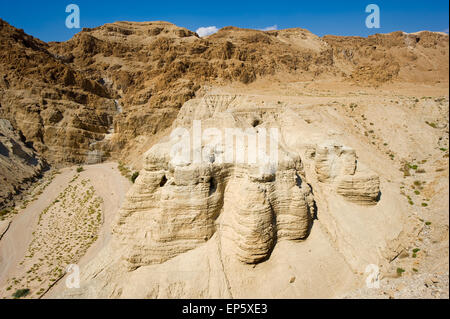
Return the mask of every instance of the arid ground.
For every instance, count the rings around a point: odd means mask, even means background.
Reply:
[[[434,32],[380,34],[369,37],[318,37],[304,29],[260,31],[228,27],[204,39],[189,30],[164,22],[121,22],[84,30],[67,42],[45,43],[0,20],[0,297],[5,298],[441,298],[449,298],[449,64],[448,35]],[[173,162],[174,130],[181,127],[191,134],[197,122],[220,133],[232,128],[248,132],[245,151],[249,159],[250,137],[275,127],[279,133],[277,148],[278,166],[267,170],[261,161],[254,163],[220,162],[222,140],[199,145],[199,152],[206,155],[201,163]],[[71,263],[80,268],[80,285],[77,289],[66,285]],[[376,279],[377,287],[368,284],[368,278]]]

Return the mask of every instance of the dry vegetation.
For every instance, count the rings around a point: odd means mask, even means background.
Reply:
[[[11,295],[19,289],[29,289],[28,297],[35,298],[40,297],[65,274],[65,270],[68,265],[75,263],[85,254],[87,250],[96,239],[102,220],[102,199],[95,194],[95,190],[87,179],[80,180],[80,175],[76,174],[66,187],[47,208],[40,213],[38,223],[33,232],[33,238],[29,246],[27,254],[19,266],[20,272],[8,281],[9,285],[6,289]]]

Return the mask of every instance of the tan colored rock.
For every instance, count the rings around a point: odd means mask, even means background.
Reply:
[[[315,155],[315,171],[320,182],[328,183],[332,184],[336,192],[347,200],[362,205],[369,205],[376,204],[379,199],[380,193],[380,184],[379,177],[374,173],[366,169],[359,171],[358,169],[356,153],[353,149],[330,143],[331,144],[320,145],[316,148]]]
[[[207,38],[200,38],[194,33],[166,22],[120,22],[82,31],[71,40],[61,43],[44,43],[0,20],[0,117],[8,119],[19,136],[15,144],[2,143],[19,163],[33,148],[52,163],[83,162],[94,163],[111,157],[133,161],[134,170],[143,167],[118,216],[111,239],[98,242],[105,248],[82,267],[82,289],[62,292],[64,296],[119,298],[221,298],[332,297],[354,285],[364,284],[361,277],[369,263],[385,268],[404,247],[412,247],[419,232],[425,246],[430,239],[426,231],[439,232],[433,239],[438,246],[426,247],[427,256],[420,254],[420,269],[448,269],[448,234],[448,174],[448,84],[448,35],[429,32],[380,34],[368,37],[318,37],[305,30],[295,29],[264,32],[228,27]],[[173,143],[168,136],[176,126],[191,128],[194,120],[201,120],[203,128],[216,128],[223,134],[227,128],[246,129],[249,135],[273,127],[280,129],[279,164],[276,170],[262,165],[218,162],[223,146],[219,142],[206,150],[203,163],[189,164],[173,160],[171,153]],[[421,174],[406,178],[398,170],[402,161],[420,165]],[[408,190],[416,179],[427,183],[419,196]],[[413,229],[410,224],[419,217],[432,222],[432,226]],[[416,202],[414,207],[399,192],[399,187]],[[419,206],[422,198],[429,199],[427,208]],[[23,168],[12,165],[7,167],[21,173]],[[10,173],[6,186],[16,183]],[[144,161],[141,166],[141,154],[148,149]]]
[[[333,144],[320,145],[316,148],[315,161],[315,168],[319,181],[323,182],[334,181],[337,177],[345,175],[354,175],[356,170],[356,154],[353,149]]]
[[[16,195],[19,195],[30,186],[32,182],[40,176],[46,164],[35,152],[21,141],[21,138],[17,131],[15,131],[9,121],[4,119],[0,119],[0,210],[4,206],[12,202]]]
[[[268,176],[260,174],[258,166],[212,163],[208,164],[172,165],[169,159],[170,143],[155,145],[147,154],[145,167],[135,185],[129,193],[114,231],[122,245],[130,248],[125,258],[129,263],[131,268],[165,261],[204,243],[218,231],[220,240],[230,241],[232,250],[236,258],[246,263],[256,263],[268,257],[276,240],[290,239],[295,240],[307,237],[314,213],[314,202],[310,187],[301,181],[300,159],[285,158],[285,162],[281,162],[276,173]],[[142,226],[137,230],[134,226],[138,224]]]
[[[380,193],[379,178],[377,175],[369,173],[365,174],[363,173],[359,173],[355,175],[346,175],[338,178],[336,182],[336,192],[341,195],[347,200],[353,202],[364,205],[376,204],[379,199]]]

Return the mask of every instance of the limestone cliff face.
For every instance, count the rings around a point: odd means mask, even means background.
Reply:
[[[268,174],[261,174],[258,166],[225,164],[212,162],[203,164],[177,165],[170,162],[169,153],[172,143],[155,145],[146,155],[145,167],[133,188],[128,195],[114,231],[120,243],[129,248],[126,258],[131,268],[154,263],[161,263],[179,254],[203,244],[217,232],[221,240],[231,245],[231,250],[237,259],[246,263],[256,263],[267,258],[277,240],[296,240],[306,238],[314,215],[314,200],[310,187],[301,179],[303,175],[300,158],[285,157],[275,172]]]
[[[174,155],[178,141],[175,135],[151,148],[145,155],[144,168],[128,195],[119,215],[114,231],[116,241],[123,249],[123,257],[129,269],[163,262],[206,243],[216,234],[218,242],[227,255],[243,263],[254,264],[268,259],[277,242],[288,240],[306,240],[316,215],[316,205],[310,180],[317,180],[347,201],[362,205],[376,205],[379,199],[379,180],[377,175],[358,164],[355,151],[348,147],[332,143],[316,146],[312,156],[304,158],[315,166],[314,175],[307,178],[300,153],[288,151],[281,141],[277,147],[278,161],[276,166],[268,169],[259,158],[256,164],[224,162],[218,153],[225,148],[223,141],[201,146],[199,154],[208,154],[201,163],[181,162]],[[186,103],[175,124],[190,127],[195,120],[201,120],[207,129],[215,122],[223,132],[224,126],[230,125],[248,133],[248,138],[262,130],[251,118],[256,115],[250,111],[254,106],[243,97],[212,95],[208,95]],[[272,119],[271,112],[266,112],[260,121]],[[251,148],[246,144],[246,153]],[[207,152],[213,150],[212,155]]]
[[[171,126],[183,104],[196,96],[204,85],[222,85],[237,82],[245,85],[263,77],[276,82],[283,82],[288,78],[298,81],[310,81],[316,79],[331,79],[374,85],[399,80],[432,83],[448,79],[448,35],[426,32],[407,34],[400,32],[384,35],[375,35],[367,38],[326,36],[321,38],[301,28],[266,32],[262,31],[227,27],[206,38],[201,38],[193,32],[166,22],[120,22],[83,30],[68,41],[45,43],[0,20],[0,113],[51,163],[83,162],[90,161],[92,156],[98,160],[114,157],[125,159],[142,154],[148,147],[142,147],[142,140],[149,141]]]
[[[338,194],[343,196],[346,200],[360,204],[372,205],[377,203],[380,195],[379,176],[367,169],[362,171],[357,164],[356,154],[354,150],[350,148],[337,145],[329,144],[327,145],[320,145],[316,148],[315,161],[315,169],[319,181],[325,183],[331,183]]]
[[[18,132],[14,130],[10,122],[4,119],[0,119],[0,205],[0,209],[12,201],[15,195],[19,194],[38,177],[46,166],[46,163],[33,150],[23,143]]]
[[[96,76],[87,72],[80,72],[77,67],[69,65],[67,60],[49,51],[49,45],[11,26],[0,19],[0,117],[8,120],[12,125],[23,137],[25,141],[50,163],[81,163],[85,162],[94,142],[103,140],[111,128],[113,115],[118,113],[113,98],[105,87],[101,85]]]
[[[274,288],[277,296],[311,296],[321,282],[323,290],[330,292],[329,286],[345,288],[370,264],[383,264],[397,254],[399,236],[404,230],[403,216],[404,208],[392,190],[381,184],[380,172],[364,166],[352,140],[338,137],[323,128],[323,122],[314,123],[314,113],[319,118],[325,117],[327,111],[294,104],[280,105],[277,101],[261,100],[261,96],[227,94],[217,90],[184,104],[172,126],[172,132],[149,149],[144,156],[144,165],[137,180],[128,193],[114,224],[112,238],[99,255],[83,268],[81,290],[61,292],[64,297],[165,298],[189,297],[196,298],[219,298],[261,296],[270,297]],[[251,162],[251,139],[272,128],[279,131],[276,165],[263,157]],[[244,136],[244,161],[226,161],[226,129],[240,130]],[[301,293],[293,290],[291,271],[295,271]],[[180,155],[185,142],[191,146],[186,158]],[[265,152],[269,155],[275,137],[271,135]],[[200,146],[195,134],[200,123],[202,133]],[[217,140],[205,133],[214,131],[221,137]],[[200,156],[200,161],[195,161],[196,154]]]

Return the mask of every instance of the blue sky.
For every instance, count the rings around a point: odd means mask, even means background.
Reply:
[[[93,27],[116,21],[150,21],[161,20],[171,22],[194,31],[201,27],[215,26],[219,28],[231,25],[246,28],[261,29],[275,25],[279,29],[298,27],[305,28],[320,36],[327,34],[366,36],[370,34],[397,31],[414,32],[422,30],[440,31],[449,30],[449,0],[408,1],[404,0],[389,1],[383,0],[362,0],[332,1],[325,0],[291,1],[282,0],[260,1],[231,0],[223,1],[211,1],[141,0],[38,0],[0,0],[0,17],[16,27],[24,29],[28,33],[45,41],[66,41],[81,29],[66,29],[65,21],[68,14],[65,10],[66,6],[73,3],[80,7],[81,15],[81,27]],[[367,29],[364,21],[368,15],[365,11],[366,6],[371,3],[378,4],[381,12],[381,29]]]

